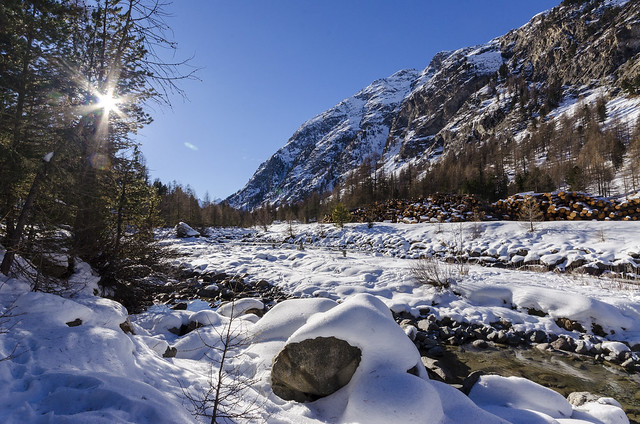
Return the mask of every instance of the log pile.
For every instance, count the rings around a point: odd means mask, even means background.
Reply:
[[[525,199],[533,197],[545,221],[569,220],[640,220],[640,198],[627,199],[623,198],[607,198],[589,195],[585,193],[560,191],[551,193],[529,193],[513,195],[489,205],[472,195],[434,194],[428,197],[415,200],[393,200],[375,203],[368,207],[351,210],[352,222],[395,222],[413,223],[436,222],[457,222],[487,220],[519,220]]]
[[[392,200],[384,202],[377,202],[367,208],[359,208],[351,211],[352,220],[358,222],[400,222],[411,223],[434,222],[459,222],[486,219],[486,205],[474,196],[464,195],[435,194],[431,196],[413,201],[397,200]]]
[[[534,198],[544,216],[545,220],[551,221],[560,220],[636,220],[640,219],[640,199],[621,199],[597,197],[585,193],[560,191],[552,193],[517,194],[491,204],[495,218],[506,220],[517,220],[525,198],[530,197]]]

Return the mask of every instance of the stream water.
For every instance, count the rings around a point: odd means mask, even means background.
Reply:
[[[448,354],[440,359],[453,373],[460,383],[471,372],[480,370],[492,374],[523,377],[555,390],[566,397],[572,392],[586,391],[599,396],[615,398],[622,405],[631,423],[640,424],[640,375],[628,373],[621,368],[595,362],[593,358],[544,352],[534,349],[491,348],[479,350],[469,346],[462,347],[448,347]]]

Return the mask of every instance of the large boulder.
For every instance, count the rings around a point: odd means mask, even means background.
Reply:
[[[349,383],[361,360],[361,350],[345,341],[334,337],[316,337],[318,338],[304,340],[300,342],[287,344],[274,359],[271,376],[273,392],[283,399],[301,402],[310,401],[332,394]]]
[[[177,237],[182,238],[195,237],[199,237],[200,233],[192,228],[187,224],[183,222],[179,222],[176,226],[175,228],[176,234]]]

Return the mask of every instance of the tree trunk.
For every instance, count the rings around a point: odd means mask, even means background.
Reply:
[[[34,201],[38,194],[39,189],[46,175],[48,168],[48,163],[44,163],[41,169],[35,176],[26,199],[23,205],[15,227],[8,236],[6,244],[6,251],[2,262],[0,266],[0,270],[4,275],[9,276],[10,270],[18,250],[25,226],[33,208]]]

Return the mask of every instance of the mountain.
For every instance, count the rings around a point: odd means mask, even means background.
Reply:
[[[357,166],[366,158],[382,152],[386,142],[393,117],[401,103],[411,91],[420,72],[413,70],[402,70],[387,78],[378,80],[348,99],[344,100],[334,107],[304,123],[293,135],[284,147],[280,149],[269,159],[261,165],[246,186],[227,200],[231,206],[251,209],[265,202],[273,204],[298,201],[313,192],[322,192],[332,189],[335,181]]]
[[[410,165],[419,170],[426,170],[448,154],[460,151],[467,146],[477,147],[506,140],[524,140],[541,122],[560,121],[563,116],[575,114],[581,105],[595,103],[597,99],[604,99],[605,121],[635,122],[640,110],[640,36],[640,2],[633,0],[567,0],[550,11],[536,15],[525,25],[485,44],[436,54],[424,71],[403,70],[387,78],[378,80],[352,97],[304,123],[281,149],[261,165],[245,187],[227,199],[231,206],[252,209],[264,203],[277,204],[299,201],[313,193],[329,191],[366,160],[371,159],[387,173],[397,172]],[[516,171],[507,173],[513,179]]]

